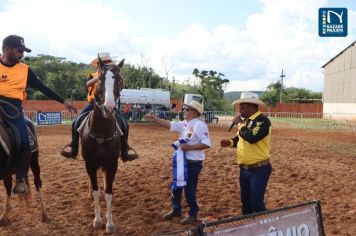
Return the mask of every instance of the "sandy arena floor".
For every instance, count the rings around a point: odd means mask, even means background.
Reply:
[[[355,235],[356,229],[356,134],[336,131],[318,131],[287,129],[273,129],[271,148],[273,169],[266,196],[266,202],[269,209],[277,208],[320,198],[323,213],[326,235]],[[67,160],[59,155],[60,148],[69,142],[70,134],[70,126],[55,126],[51,127],[39,127],[38,132],[40,147],[40,161],[44,195],[50,221],[42,224],[38,198],[32,185],[32,204],[29,210],[23,207],[23,203],[12,197],[12,210],[9,216],[12,222],[0,227],[0,235],[105,235],[105,229],[92,229],[92,223],[94,216],[94,204],[88,197],[88,186],[89,180],[85,171],[84,163],[81,157],[76,160]],[[177,139],[177,135],[155,125],[136,124],[131,126],[130,143],[140,155],[140,159],[127,163],[120,162],[114,185],[113,215],[117,228],[117,235],[151,235],[184,228],[177,219],[172,221],[164,221],[161,216],[170,209],[170,195],[168,187],[170,182],[172,149],[168,145]],[[224,149],[218,153],[220,139],[231,137],[233,133],[227,133],[224,127],[209,127],[214,146],[208,151],[198,187],[198,199],[201,210],[199,215],[201,219],[212,217],[217,219],[240,215],[241,206],[237,181],[236,149]],[[102,218],[105,211],[105,201],[102,194],[101,198]],[[0,197],[1,210],[4,204],[4,198]],[[4,194],[4,188],[1,184],[0,191]]]

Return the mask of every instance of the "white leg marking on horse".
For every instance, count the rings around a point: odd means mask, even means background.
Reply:
[[[10,199],[10,195],[9,197],[5,192],[5,203],[3,212],[1,216],[0,217],[0,225],[3,225],[7,223],[8,219],[8,217],[7,216],[11,209]]]
[[[40,200],[42,215],[42,222],[47,222],[49,220],[46,210],[46,206],[45,206],[42,193],[41,188],[39,188],[38,193],[39,198]]]
[[[112,203],[111,205],[112,199],[112,194],[105,194],[106,206],[107,207],[106,214],[107,223],[106,224],[106,233],[110,233],[111,234],[115,232],[116,228],[113,222],[112,215]]]
[[[93,191],[92,194],[94,199],[95,211],[95,217],[93,223],[93,227],[97,228],[101,227],[102,223],[101,217],[100,214],[100,210],[99,201],[100,191],[98,188],[98,191]]]

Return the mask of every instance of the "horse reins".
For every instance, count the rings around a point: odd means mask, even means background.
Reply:
[[[4,101],[0,99],[0,112],[7,118],[10,119],[16,119],[20,116],[20,112],[18,108],[12,104],[6,101]],[[11,107],[16,111],[16,115],[12,116],[7,113],[6,112],[2,106],[1,105],[2,104],[7,105]]]

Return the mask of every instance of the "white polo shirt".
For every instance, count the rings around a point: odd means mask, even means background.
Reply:
[[[188,123],[185,119],[184,121],[172,122],[170,124],[170,131],[173,132],[180,132],[180,136],[179,139],[183,139],[187,141],[188,144],[194,144],[201,143],[206,145],[210,147],[211,146],[211,142],[209,134],[208,128],[205,122],[204,122],[198,118],[194,118],[196,119],[190,120]],[[186,154],[187,160],[204,160],[205,158],[204,150],[189,150],[191,151],[186,151]]]

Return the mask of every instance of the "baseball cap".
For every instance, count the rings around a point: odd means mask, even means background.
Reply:
[[[5,38],[4,37],[3,43],[3,47],[17,48],[17,49],[28,52],[28,54],[32,50],[26,47],[24,42],[24,38],[16,35],[10,35]]]

